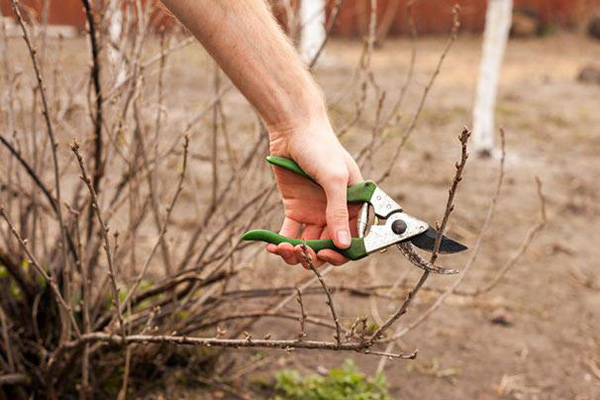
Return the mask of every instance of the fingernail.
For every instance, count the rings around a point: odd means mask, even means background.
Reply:
[[[349,232],[345,230],[341,230],[337,232],[337,239],[341,246],[345,247],[349,247],[351,241]]]

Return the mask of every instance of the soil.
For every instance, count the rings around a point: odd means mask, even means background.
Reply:
[[[491,292],[475,300],[457,296],[451,298],[431,318],[404,338],[404,351],[420,350],[416,361],[387,361],[385,371],[394,399],[600,399],[600,287],[599,248],[594,244],[600,224],[600,162],[600,90],[597,85],[584,85],[575,80],[581,66],[600,57],[600,45],[581,36],[563,34],[540,39],[510,41],[507,51],[497,105],[497,124],[506,129],[507,155],[506,180],[495,216],[471,275],[462,288],[473,288],[486,281],[514,254],[540,213],[533,177],[542,179],[549,222],[505,280]],[[463,125],[469,126],[481,44],[478,37],[462,37],[451,51],[430,94],[418,126],[391,179],[382,186],[399,200],[408,212],[434,222],[442,214],[459,147],[456,137]],[[472,246],[489,205],[498,169],[498,160],[470,158],[448,234]],[[392,249],[385,253],[337,270],[331,280],[351,284],[383,284],[393,282],[408,271],[413,282],[420,274]],[[402,83],[410,55],[410,43],[404,40],[389,41],[373,58],[375,78],[392,100]],[[327,94],[339,92],[361,51],[356,43],[333,42],[316,76]],[[308,374],[340,364],[343,359],[351,357],[365,373],[374,374],[380,359],[368,356],[331,353],[300,353],[284,356],[289,366]],[[419,40],[414,85],[405,102],[406,121],[414,111],[421,93],[438,60],[444,42],[443,38]],[[378,301],[375,306],[361,298],[339,296],[344,316],[368,315],[376,306],[384,318],[396,309],[398,302]],[[403,320],[410,321],[435,300],[434,295],[421,296]],[[446,267],[460,268],[470,253],[442,257],[441,261]],[[446,287],[453,278],[437,276],[429,280],[432,287]],[[378,176],[379,162],[385,165],[386,156],[379,154],[371,176]],[[309,306],[327,315],[321,299]],[[274,261],[266,273],[285,267]],[[348,141],[351,146],[359,133],[353,133]],[[276,325],[269,324],[268,330],[277,331]]]
[[[461,287],[468,290],[488,281],[516,251],[540,213],[534,178],[542,180],[549,222],[498,288],[476,299],[453,295],[430,319],[406,336],[401,344],[405,352],[420,349],[416,361],[388,360],[384,369],[394,399],[600,399],[600,247],[596,243],[600,221],[600,86],[582,84],[575,79],[582,66],[600,60],[600,43],[581,35],[562,33],[535,39],[511,40],[507,50],[497,105],[497,124],[505,127],[507,148],[506,179],[493,221],[472,271]],[[480,53],[480,37],[462,36],[448,55],[427,100],[416,129],[390,177],[382,186],[410,213],[432,223],[441,217],[459,151],[457,136],[465,125],[469,127]],[[172,55],[166,83],[168,123],[175,125],[211,97],[211,66],[202,50],[195,44]],[[471,156],[447,233],[472,247],[491,200],[498,171],[498,157],[483,159]],[[255,364],[239,383],[243,385],[271,380],[275,371],[283,367],[313,373],[342,364],[343,359],[352,358],[363,372],[373,375],[380,360],[376,357],[351,353],[319,352],[238,351],[229,353],[239,365]],[[361,43],[332,40],[315,75],[329,100],[334,124],[341,127],[352,113],[358,89],[352,86],[352,75],[361,55]],[[401,122],[387,131],[390,145],[377,152],[363,170],[365,177],[377,177],[387,164],[395,144],[411,118],[445,44],[444,36],[416,40],[417,55],[414,76],[404,101]],[[391,283],[402,277],[414,282],[420,273],[393,249],[335,270],[327,279],[331,284],[365,285]],[[373,56],[372,69],[377,83],[390,103],[397,98],[408,71],[412,43],[405,39],[388,40]],[[310,277],[310,272],[291,267],[264,253],[239,277],[240,285],[270,287],[293,284],[296,280]],[[375,309],[382,319],[394,311],[400,301],[369,301],[363,297],[335,295],[344,325],[350,325],[357,315],[371,315]],[[232,92],[223,99],[230,123],[230,132],[248,132],[234,137],[240,143],[254,136],[255,117],[239,94]],[[352,153],[370,138],[376,108],[371,104],[358,125],[344,137],[344,143]],[[255,329],[254,338],[269,332],[275,337],[286,338],[297,336],[297,324],[268,320]],[[85,68],[86,44],[82,38],[63,43],[66,65]],[[167,391],[157,390],[152,398],[206,398],[204,391],[176,387]],[[435,300],[435,295],[423,293],[400,322],[409,323]],[[183,194],[189,210],[174,214],[182,231],[170,237],[185,239],[187,220],[194,196]],[[322,297],[313,296],[307,300],[308,314],[328,318]],[[471,253],[440,257],[443,266],[461,269]],[[433,276],[427,285],[443,288],[453,281],[453,277]],[[206,153],[207,143],[192,143],[192,152]],[[195,172],[199,180],[211,178],[200,164]],[[310,327],[308,337],[328,337],[316,328]],[[258,356],[267,362],[254,363]],[[66,130],[65,138],[75,134]]]

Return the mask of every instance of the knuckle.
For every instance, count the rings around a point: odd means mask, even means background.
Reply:
[[[347,221],[348,219],[348,212],[346,208],[336,208],[338,207],[331,209],[329,214],[330,218],[331,218],[336,221]]]
[[[349,175],[348,171],[345,171],[341,170],[339,171],[334,171],[329,174],[328,180],[333,183],[336,184],[344,184],[348,183]]]

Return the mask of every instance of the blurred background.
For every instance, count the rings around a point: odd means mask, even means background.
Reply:
[[[596,242],[600,223],[600,0],[273,0],[269,6],[324,90],[334,127],[367,176],[374,179],[410,213],[432,223],[441,219],[461,148],[457,138],[464,126],[472,129],[467,165],[446,234],[471,246],[470,252],[438,260],[443,266],[460,269],[472,265],[465,277],[432,276],[379,349],[419,353],[415,360],[399,360],[350,352],[307,350],[228,349],[151,345],[68,347],[66,357],[61,346],[73,339],[45,282],[38,278],[14,233],[1,220],[0,265],[2,344],[0,355],[0,398],[288,399],[600,399],[600,250]],[[305,328],[308,338],[331,341],[331,322],[324,296],[310,271],[290,267],[263,251],[261,245],[240,243],[238,236],[249,227],[277,229],[283,214],[264,158],[269,151],[260,119],[206,53],[158,2],[106,0],[93,2],[87,16],[81,0],[19,1],[21,16],[36,52],[55,134],[66,230],[81,242],[80,256],[70,269],[61,260],[61,223],[57,217],[52,155],[38,82],[10,0],[0,0],[2,20],[0,43],[0,132],[0,202],[45,269],[61,277],[59,285],[83,332],[117,332],[101,229],[91,216],[91,202],[69,144],[77,138],[90,175],[99,176],[98,204],[108,223],[121,302],[136,291],[125,314],[129,333],[242,338],[298,338],[298,307],[294,287],[302,287],[307,314],[315,319]],[[345,330],[352,331],[357,318],[366,317],[365,331],[373,331],[399,308],[421,273],[392,249],[344,267],[324,269]],[[178,191],[178,176],[183,182],[172,211],[165,211]],[[482,230],[492,203],[496,206],[487,230]],[[88,307],[93,329],[85,329],[84,314]],[[82,273],[92,273],[87,296]],[[95,43],[90,42],[90,14],[93,18]],[[504,180],[499,196],[495,194],[499,173]],[[190,138],[189,150],[182,149],[184,135]],[[457,278],[461,285],[447,292]],[[534,178],[541,181],[541,198]]]

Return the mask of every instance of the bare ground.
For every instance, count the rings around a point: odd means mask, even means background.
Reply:
[[[574,79],[582,66],[600,58],[600,44],[569,33],[540,39],[509,42],[497,107],[497,121],[507,132],[507,154],[506,181],[493,222],[471,275],[464,284],[464,288],[473,288],[480,282],[489,280],[518,247],[540,213],[533,177],[541,178],[547,202],[548,225],[499,287],[476,300],[455,296],[403,341],[405,351],[420,350],[416,361],[387,361],[385,372],[395,399],[600,399],[598,364],[600,357],[600,250],[595,242],[599,225],[600,133],[600,87],[580,84]],[[456,138],[462,126],[469,124],[478,67],[480,43],[478,37],[462,37],[451,51],[430,94],[415,134],[402,154],[392,177],[382,186],[399,200],[407,211],[432,222],[441,216],[459,147]],[[472,246],[491,198],[498,169],[498,161],[470,158],[449,233]],[[347,89],[361,50],[357,43],[333,41],[316,75],[332,103],[332,114],[337,125],[343,125],[354,103],[338,106],[337,100]],[[408,280],[416,280],[419,273],[393,250],[338,269],[330,282],[365,285],[391,283],[408,271]],[[270,353],[273,362],[257,368],[244,382],[268,381],[277,367],[295,368],[307,374],[339,364],[350,356],[366,373],[375,373],[379,358],[326,352],[298,353],[281,355]],[[396,39],[374,54],[373,67],[377,83],[394,99],[405,79],[410,53],[410,42]],[[415,76],[404,105],[404,124],[413,114],[424,87],[436,65],[445,41],[441,38],[419,39]],[[265,255],[249,279],[261,279],[266,286],[283,284],[302,274]],[[372,314],[374,306],[384,318],[396,309],[397,303],[378,301],[375,306],[361,298],[339,297],[346,325],[354,316]],[[297,326],[271,322],[263,324],[255,336],[269,332],[281,338],[297,334]],[[370,133],[368,122],[348,134],[344,142],[353,150]],[[365,170],[365,176],[376,176],[389,159],[389,149],[383,149]],[[404,318],[409,321],[435,300],[435,295],[422,295]],[[460,268],[470,254],[442,257],[445,266]],[[320,300],[308,304],[309,313],[326,316],[327,311]],[[432,286],[445,287],[452,278],[436,276],[429,281]],[[401,135],[403,125],[389,135]]]
[[[468,288],[491,277],[516,250],[539,213],[533,176],[538,176],[543,181],[549,216],[548,225],[504,282],[492,292],[476,300],[453,297],[433,317],[406,337],[405,350],[420,349],[416,362],[388,361],[385,371],[395,397],[401,399],[596,399],[600,398],[600,377],[591,365],[600,359],[600,270],[597,262],[600,252],[595,243],[599,221],[598,205],[600,168],[597,158],[600,150],[600,87],[579,85],[575,78],[581,66],[600,57],[600,45],[572,35],[560,35],[538,40],[510,42],[499,95],[497,120],[507,131],[507,178],[492,225],[473,272],[463,287]],[[479,56],[479,40],[474,37],[462,38],[451,52],[430,95],[422,119],[392,178],[384,186],[409,212],[431,221],[441,217],[458,147],[456,137],[462,125],[469,125]],[[488,205],[497,171],[497,160],[470,159],[449,233],[472,245]],[[392,248],[386,253],[338,270],[335,279],[350,284],[379,284],[394,281],[410,267]],[[374,73],[379,84],[393,96],[401,84],[409,55],[409,44],[405,41],[390,41],[374,58]],[[343,86],[359,53],[358,45],[335,42],[317,76],[326,93],[337,93],[336,87]],[[404,105],[409,116],[438,59],[443,43],[441,39],[419,40],[414,90]],[[325,353],[297,354],[284,357],[294,368],[314,373],[318,366],[333,367],[349,355]],[[373,310],[363,299],[340,299],[345,315],[368,314]],[[365,372],[374,373],[379,360],[366,356],[351,356]],[[436,296],[423,296],[405,318],[409,321],[434,300]],[[469,255],[443,257],[442,264],[458,268]],[[383,317],[392,312],[398,304],[379,301],[376,306]],[[451,278],[434,276],[430,285],[444,288]],[[271,274],[274,268],[288,268],[273,261],[264,273]],[[505,318],[508,326],[492,322],[495,317]],[[416,280],[419,271],[410,271],[410,279]],[[349,142],[352,149],[352,140],[361,133],[352,133]]]
[[[599,189],[600,169],[600,86],[582,85],[574,79],[582,65],[600,59],[600,44],[572,34],[559,34],[541,39],[510,41],[497,106],[497,122],[506,128],[508,153],[505,183],[493,221],[473,270],[462,287],[468,288],[490,279],[518,247],[539,214],[533,176],[541,177],[547,202],[548,224],[506,279],[490,293],[476,299],[453,296],[430,319],[403,339],[405,351],[420,350],[416,361],[387,361],[385,371],[393,396],[399,399],[600,399],[600,247],[595,243],[600,225]],[[440,218],[459,149],[456,138],[463,125],[469,125],[479,58],[479,37],[461,37],[449,55],[424,107],[421,119],[391,178],[382,185],[408,212],[431,222]],[[205,55],[195,46],[172,55],[167,82],[169,122],[180,121],[210,97],[210,68]],[[471,157],[448,234],[472,246],[490,201],[499,162]],[[357,89],[338,101],[351,87],[350,81],[360,53],[360,44],[333,40],[316,75],[331,103],[333,122],[341,127],[352,111]],[[374,374],[380,359],[370,356],[325,352],[267,353],[265,362],[240,378],[240,385],[269,380],[277,368],[290,367],[308,373],[340,364],[346,358],[352,358],[365,373]],[[407,273],[408,281],[417,279],[418,272],[393,249],[338,269],[328,278],[331,282],[355,285],[390,283]],[[439,58],[445,38],[418,39],[415,76],[404,102],[402,122],[388,132],[392,145],[402,133]],[[394,100],[406,76],[411,45],[408,40],[392,40],[374,54],[373,69],[377,83]],[[279,286],[311,274],[263,254],[240,278],[242,285]],[[241,96],[231,92],[224,100],[233,139],[242,144],[251,137],[254,118]],[[363,298],[337,296],[345,325],[357,315],[370,315],[375,307],[383,319],[397,307],[397,301],[370,303]],[[370,138],[374,109],[343,139],[351,151]],[[78,68],[85,65],[85,42],[75,39],[64,44],[66,64]],[[280,339],[297,334],[297,325],[271,321],[256,328],[255,338],[267,332]],[[176,215],[181,231],[171,234],[171,241],[186,240],[186,221],[193,216],[195,193],[187,194],[188,205]],[[204,399],[202,391],[183,389],[158,390],[152,397]],[[377,177],[391,154],[390,146],[377,153],[363,175]],[[436,299],[424,293],[401,321],[409,322]],[[447,267],[460,268],[470,255],[444,256],[440,261]],[[200,161],[191,173],[193,183],[211,181]],[[309,314],[327,316],[321,298],[307,303]],[[243,351],[235,354],[239,365],[252,364],[257,352]],[[454,278],[432,277],[428,285],[443,288]],[[208,145],[192,142],[192,151],[206,155]],[[325,337],[312,327],[309,336]],[[65,138],[77,133],[65,131]]]

